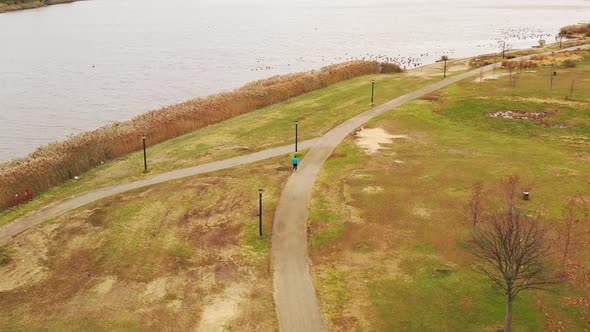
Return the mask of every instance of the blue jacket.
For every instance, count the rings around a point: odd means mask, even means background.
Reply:
[[[295,157],[293,159],[293,164],[296,165],[298,164],[298,159],[299,158]]]

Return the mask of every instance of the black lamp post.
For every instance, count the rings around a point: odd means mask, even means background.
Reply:
[[[261,188],[259,188],[259,236],[262,237],[262,197],[263,189]]]
[[[146,145],[146,137],[144,134],[142,138],[143,139],[143,143],[144,161],[144,172],[147,172],[147,162]]]
[[[295,120],[295,152],[298,152],[298,120]]]
[[[442,56],[441,59],[442,60],[444,61],[444,67],[443,71],[444,75],[444,78],[446,78],[447,64],[448,56],[444,55],[446,56]]]
[[[552,95],[552,90],[554,78],[555,75],[556,77],[557,73],[556,71],[552,71],[550,77],[550,98]]]
[[[371,98],[371,104],[375,103],[374,102],[374,90],[375,82],[376,81],[372,80]]]

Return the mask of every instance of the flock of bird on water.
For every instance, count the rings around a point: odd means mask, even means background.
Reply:
[[[419,54],[413,54],[409,56],[403,56],[400,54],[393,56],[382,54],[374,54],[352,55],[347,53],[343,56],[328,59],[324,56],[321,56],[321,62],[332,61],[328,64],[333,64],[337,62],[359,60],[376,61],[388,63],[397,65],[404,70],[418,67],[425,64],[425,59],[431,56],[431,52],[426,52]],[[522,27],[524,28],[504,29],[499,29],[495,31],[498,36],[489,43],[474,45],[479,48],[496,48],[500,51],[510,49],[512,46],[506,42],[511,41],[541,40],[544,39],[557,38],[556,35],[545,33],[542,30],[530,27]],[[260,57],[257,61],[258,65],[250,71],[264,71],[277,69],[277,65],[267,65],[261,64],[266,60]],[[451,56],[455,53],[455,49],[438,49],[436,54]],[[304,57],[299,57],[296,61],[304,61]],[[441,47],[441,45],[434,45],[434,47]],[[290,67],[291,63],[286,65]]]

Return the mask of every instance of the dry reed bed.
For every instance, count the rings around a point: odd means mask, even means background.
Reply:
[[[29,9],[47,6],[50,5],[66,3],[74,2],[79,0],[0,0],[0,13],[11,11]]]
[[[583,59],[587,53],[586,51],[564,51],[562,52],[557,52],[551,55],[538,55],[534,56],[529,60],[503,60],[501,65],[508,69],[521,68],[551,67],[562,66],[568,62],[572,63]]]
[[[373,61],[353,61],[340,64],[328,66],[316,71],[277,76],[253,82],[233,91],[190,100],[139,115],[128,121],[113,123],[94,130],[82,133],[63,141],[50,144],[39,148],[28,156],[0,164],[0,211],[11,206],[17,193],[21,196],[24,189],[28,188],[33,194],[39,194],[74,177],[100,164],[101,160],[109,160],[142,149],[141,136],[145,134],[148,138],[150,144],[154,144],[265,106],[281,102],[293,97],[359,76],[384,72],[400,72],[399,67],[391,64],[383,64]]]
[[[560,29],[559,35],[566,36],[571,36],[577,34],[587,34],[590,30],[590,23],[578,23],[580,24],[569,25],[565,26]]]

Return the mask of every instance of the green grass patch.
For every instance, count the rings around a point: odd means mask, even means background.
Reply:
[[[313,236],[311,240],[310,244],[312,248],[317,248],[324,245],[331,243],[335,241],[343,235],[344,229],[344,225],[340,223],[336,224],[336,223],[324,227],[317,231]]]
[[[170,254],[176,257],[186,259],[190,258],[194,256],[194,250],[192,247],[185,243],[176,243],[175,245],[170,248]]]
[[[431,254],[436,252],[436,251],[435,247],[431,244],[427,243],[412,243],[408,246],[408,250],[412,252],[420,253],[425,254]]]
[[[11,262],[12,260],[12,256],[14,255],[14,251],[4,247],[0,247],[0,266],[5,265]]]
[[[251,220],[245,228],[244,232],[244,236],[242,240],[242,245],[250,250],[252,257],[266,257],[270,250],[271,235],[270,228],[268,225],[268,220],[263,220],[263,231],[261,237],[259,231],[260,230],[259,223],[259,219],[257,218]]]
[[[323,312],[327,319],[331,319],[339,316],[346,302],[350,300],[350,296],[346,285],[344,272],[328,267],[323,267],[320,269],[316,270],[318,278],[323,286],[319,291],[321,293],[324,300]]]
[[[385,330],[398,331],[473,331],[491,330],[502,325],[505,313],[505,301],[498,291],[490,287],[484,278],[466,270],[461,270],[442,278],[438,275],[423,272],[435,270],[437,266],[426,260],[422,269],[414,271],[411,282],[395,279],[379,279],[371,281],[368,287],[373,306],[377,310],[380,321],[377,325]],[[513,325],[515,331],[537,331],[543,324],[537,309],[533,302],[523,293],[524,301],[521,297],[514,302],[514,318]]]
[[[326,200],[324,195],[320,193],[314,193],[314,204],[310,211],[309,219],[312,224],[318,228],[312,235],[310,242],[311,248],[316,248],[335,241],[343,234],[344,228],[344,217],[342,213],[334,212],[334,207]]]

